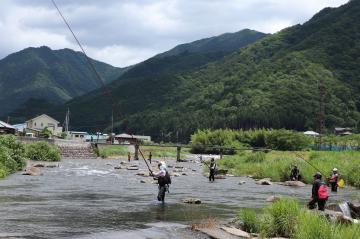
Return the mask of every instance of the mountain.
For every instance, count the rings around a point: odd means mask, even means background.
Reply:
[[[178,138],[187,140],[190,134],[199,128],[255,128],[260,127],[297,129],[295,130],[317,129],[320,115],[320,101],[324,103],[324,113],[325,127],[331,132],[334,126],[345,126],[360,129],[360,0],[353,0],[338,8],[327,8],[321,11],[303,25],[296,25],[264,38],[219,61],[211,63],[200,69],[187,73],[164,79],[158,79],[158,84],[166,82],[167,87],[155,102],[140,101],[145,105],[143,110],[127,116],[127,126],[135,131],[153,135],[158,139],[177,140]],[[142,99],[147,99],[148,95],[142,95]],[[154,88],[152,92],[158,92]]]
[[[25,103],[9,115],[17,121],[21,121],[24,118],[32,117],[34,114],[46,112],[56,118],[62,119],[68,106],[72,112],[72,125],[75,129],[82,130],[101,130],[108,125],[112,110],[111,105],[111,101],[116,102],[116,110],[115,115],[119,118],[119,113],[126,114],[142,111],[147,107],[143,102],[144,100],[149,103],[161,96],[170,86],[166,84],[168,78],[172,78],[178,74],[192,71],[209,63],[223,59],[224,56],[236,50],[265,36],[266,34],[246,29],[236,33],[230,33],[186,44],[182,47],[177,47],[167,52],[158,55],[138,64],[133,66],[125,72],[115,81],[109,84],[107,88],[111,90],[114,99],[109,99],[109,95],[101,89],[89,93],[71,100],[63,107],[58,108],[54,107],[47,108],[44,104],[40,106],[36,104],[31,111],[25,109],[30,107],[29,102]]]
[[[53,50],[45,46],[37,48],[31,47],[10,55],[0,61],[0,115],[5,115],[18,107],[25,102],[32,98],[42,99],[52,103],[64,103],[64,102],[100,87],[101,83],[95,78],[93,73],[86,63],[85,56],[81,53],[69,49]],[[126,69],[117,68],[107,64],[98,61],[92,60],[96,68],[104,78],[105,82],[108,83],[119,77]]]

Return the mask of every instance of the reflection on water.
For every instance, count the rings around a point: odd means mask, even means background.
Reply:
[[[300,188],[291,188],[278,185],[264,186],[256,185],[251,179],[230,177],[224,180],[218,180],[214,183],[209,183],[206,178],[201,175],[201,166],[194,163],[178,163],[186,168],[188,176],[174,177],[165,206],[156,202],[157,186],[152,184],[140,183],[141,177],[135,175],[137,171],[115,170],[114,166],[118,164],[120,160],[65,160],[61,162],[59,168],[42,168],[43,176],[34,177],[15,174],[0,182],[0,238],[9,236],[31,238],[61,238],[65,237],[78,238],[165,238],[169,235],[174,235],[170,238],[202,238],[202,236],[188,230],[182,226],[208,217],[217,218],[231,218],[240,207],[261,207],[265,205],[265,199],[271,195],[278,194],[296,197],[305,202],[310,194],[310,187]],[[204,202],[200,205],[189,205],[181,203],[182,198],[193,197],[199,198]],[[336,195],[332,195],[332,200],[337,200],[350,197],[351,192],[343,190]],[[140,161],[140,167],[145,170],[146,166]],[[238,185],[239,181],[246,181],[245,185]],[[173,161],[167,164],[176,165]]]

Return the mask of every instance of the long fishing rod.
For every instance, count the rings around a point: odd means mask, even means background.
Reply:
[[[76,36],[70,25],[67,21],[65,17],[63,15],[56,3],[55,0],[51,0],[54,6],[61,17],[63,21],[71,33],[76,42],[80,48],[85,57],[88,64],[94,73],[98,81],[100,81],[105,94],[107,96],[111,103],[111,105],[113,112],[117,112],[115,110],[115,101],[111,92],[107,87],[104,80],[96,69],[93,63],[86,53],[85,49],[82,46],[82,45]],[[151,169],[147,163],[145,158],[141,150],[139,149],[138,149],[150,172],[152,173]],[[132,138],[134,138],[134,137],[131,133]],[[120,111],[116,113],[120,114]]]
[[[324,175],[325,175],[322,171],[309,162],[300,154],[296,152],[294,152],[297,157],[301,159],[317,171]]]

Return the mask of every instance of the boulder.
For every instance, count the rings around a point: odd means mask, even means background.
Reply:
[[[139,166],[137,165],[132,165],[125,168],[128,170],[139,170]]]
[[[176,169],[183,169],[185,167],[181,166],[175,166]]]
[[[229,172],[228,171],[227,169],[217,169],[216,173],[218,174],[225,175]]]
[[[281,198],[277,196],[271,196],[267,198],[266,201],[267,202],[275,202],[280,200]]]
[[[217,179],[226,179],[226,176],[224,175],[215,175],[214,178]]]
[[[120,165],[124,165],[128,163],[126,161],[122,161],[121,160]]]
[[[124,169],[125,167],[120,165],[119,166],[115,166],[114,169]]]
[[[37,168],[41,167],[45,167],[45,164],[41,163],[37,163],[31,166],[34,167],[39,167]]]
[[[350,211],[351,209],[351,214],[353,218],[360,218],[360,202],[352,202],[348,203],[349,205]]]
[[[183,172],[183,169],[174,169],[173,172]]]
[[[142,171],[135,174],[138,176],[147,177],[151,176],[149,174],[149,172],[146,172]]]
[[[192,169],[193,173],[194,172],[198,171],[196,169]]]
[[[180,175],[187,176],[188,174],[184,172]]]
[[[272,185],[272,182],[271,184],[270,179],[266,178],[264,179],[263,179],[256,181],[256,184],[263,185]]]
[[[194,204],[201,204],[201,200],[196,198],[186,198],[182,200],[183,203]]]
[[[26,171],[22,174],[24,175],[37,176],[41,175],[41,170],[39,168],[35,167],[31,167],[24,170]]]
[[[298,181],[286,181],[282,184],[285,186],[301,187],[305,187],[307,185],[303,183],[304,182]]]
[[[253,175],[247,175],[248,178],[253,178]]]
[[[59,167],[59,165],[54,164],[50,164],[45,166],[48,168],[52,168]]]
[[[242,185],[246,183],[247,182],[243,181],[241,181],[237,184]]]
[[[175,177],[179,177],[181,175],[177,173],[172,173],[171,176]]]
[[[234,227],[221,226],[220,228],[226,232],[230,234],[234,235],[241,238],[251,238],[251,235],[250,234],[246,232],[241,230]]]

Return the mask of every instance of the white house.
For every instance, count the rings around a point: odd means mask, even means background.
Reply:
[[[26,128],[37,131],[41,131],[46,128],[50,130],[54,135],[60,135],[62,132],[62,127],[59,127],[59,122],[51,117],[45,114],[43,114],[27,121],[26,122]]]
[[[319,133],[312,131],[306,131],[305,130],[304,135],[311,137],[315,137],[319,136]]]
[[[71,140],[84,141],[86,140],[86,136],[89,134],[86,132],[74,131],[70,131],[69,134],[70,137],[69,137]]]

